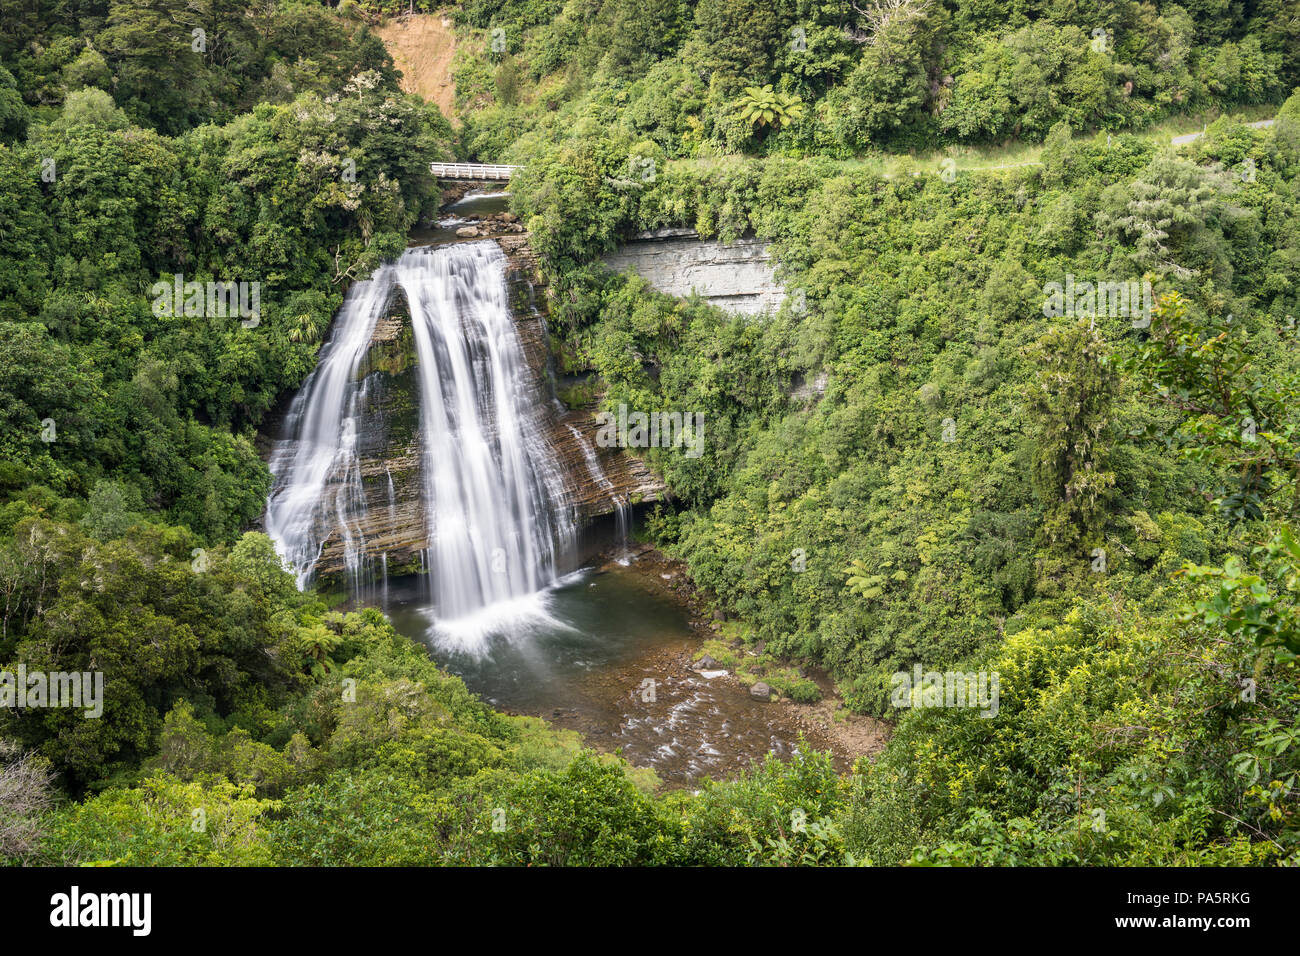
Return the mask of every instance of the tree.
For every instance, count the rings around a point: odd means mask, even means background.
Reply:
[[[1263,519],[1267,514],[1290,521],[1300,518],[1300,425],[1293,414],[1300,397],[1300,375],[1286,371],[1262,372],[1260,357],[1250,348],[1250,325],[1246,319],[1211,315],[1195,307],[1179,292],[1162,295],[1148,336],[1127,366],[1149,384],[1159,401],[1180,415],[1169,439],[1177,442],[1184,457],[1217,465],[1235,478],[1235,486],[1224,487],[1215,504],[1235,521]]]
[[[0,860],[23,860],[35,850],[43,834],[42,817],[52,804],[53,791],[52,787],[53,775],[47,762],[32,752],[23,752],[7,741],[0,739]]]
[[[13,76],[8,70],[0,65],[0,142],[12,142],[20,140],[25,133],[29,122],[29,112],[22,99]]]
[[[1169,153],[1162,153],[1130,184],[1110,189],[1105,207],[1097,214],[1098,226],[1133,246],[1132,260],[1139,269],[1186,279],[1197,276],[1221,279],[1230,267],[1224,237],[1213,228],[1224,211],[1223,197],[1233,186],[1222,170],[1203,167]]]
[[[141,519],[140,511],[142,507],[138,492],[134,487],[106,479],[99,479],[95,484],[87,504],[87,512],[81,522],[83,527],[95,537],[104,540],[120,537],[135,523]]]
[[[850,2],[849,6],[857,13],[860,19],[860,25],[849,28],[849,34],[855,43],[873,46],[880,42],[892,25],[925,17],[931,5],[930,0],[870,0],[861,4]]]
[[[275,804],[254,798],[252,785],[237,785],[226,782],[184,782],[162,773],[131,789],[111,789],[62,810],[53,818],[43,854],[48,862],[71,863],[105,862],[124,865],[175,866],[264,866],[271,863],[271,853],[262,818]]]
[[[878,25],[862,37],[862,55],[857,65],[842,85],[831,92],[821,106],[837,139],[851,150],[863,150],[907,129],[921,129],[929,119],[925,107],[933,94],[931,74],[936,55],[935,48],[942,13],[923,3],[904,4],[892,14],[880,18]]]
[[[765,0],[700,0],[695,10],[695,41],[700,45],[694,55],[703,71],[709,74],[717,72],[725,79],[769,79],[775,45],[785,41],[780,16],[775,5]]]
[[[86,125],[106,130],[124,130],[130,125],[125,113],[117,108],[110,93],[94,87],[89,87],[69,94],[64,103],[62,114],[51,128],[58,131],[66,130],[76,126]]]
[[[769,84],[762,87],[747,87],[733,108],[751,128],[765,128],[776,129],[783,125],[787,125],[803,115],[803,104],[796,95],[774,91],[772,86]]]
[[[1051,329],[1040,338],[1028,353],[1039,369],[1038,377],[1023,390],[1028,411],[1034,424],[1036,484],[1045,508],[1043,532],[1046,539],[1067,549],[1075,549],[1098,531],[1106,513],[1105,502],[1116,476],[1106,468],[1111,441],[1112,403],[1117,390],[1117,377],[1100,334],[1084,321]]]

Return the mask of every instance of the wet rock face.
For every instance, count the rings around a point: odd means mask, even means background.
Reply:
[[[740,314],[758,314],[778,308],[785,296],[785,290],[776,279],[766,241],[755,239],[741,239],[731,243],[701,239],[691,230],[662,230],[645,233],[604,258],[605,264],[618,273],[630,269],[659,291],[683,298],[697,291],[709,304]]]
[[[384,317],[377,322],[366,357],[358,373],[366,382],[366,404],[359,427],[359,458],[367,511],[361,530],[372,568],[386,554],[389,575],[421,570],[421,553],[428,545],[419,431],[419,385],[409,307],[398,285]],[[616,511],[615,495],[631,503],[661,500],[667,488],[645,463],[621,450],[597,447],[594,409],[568,409],[555,398],[540,274],[525,236],[508,235],[497,239],[507,256],[507,282],[513,315],[545,429],[545,436],[566,477],[566,505],[573,508],[580,525]],[[325,542],[315,572],[325,577],[344,571],[344,542],[337,530]],[[589,455],[594,455],[605,480],[593,476]]]
[[[534,377],[533,387],[540,403],[544,401],[549,441],[569,480],[570,499],[580,520],[587,521],[615,512],[614,497],[618,496],[633,504],[664,499],[667,487],[641,459],[616,449],[601,449],[597,444],[596,407],[569,409],[555,398],[555,385],[546,324],[546,299],[541,293],[545,285],[535,256],[524,237],[508,237],[497,240],[508,258],[507,281],[517,333]],[[608,485],[592,475],[588,453],[594,455]]]

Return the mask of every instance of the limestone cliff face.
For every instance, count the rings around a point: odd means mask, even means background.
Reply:
[[[373,574],[379,572],[384,554],[389,575],[419,570],[427,539],[427,523],[423,503],[419,417],[419,385],[409,308],[399,285],[383,319],[377,322],[365,360],[357,373],[364,380],[365,395],[358,450],[367,515],[359,530],[364,538],[366,558]],[[659,500],[667,494],[663,483],[643,462],[622,450],[597,448],[594,410],[569,410],[554,397],[546,327],[545,296],[538,293],[542,283],[526,236],[508,236],[497,239],[507,256],[507,278],[513,314],[545,425],[546,437],[566,477],[566,504],[573,507],[581,525],[614,512],[616,496],[633,503]],[[325,542],[316,569],[318,575],[338,574],[344,567],[344,543],[337,530]]]
[[[777,308],[785,297],[785,291],[775,276],[767,244],[759,239],[741,239],[731,243],[700,239],[692,229],[665,229],[645,233],[604,257],[605,264],[618,273],[630,269],[659,291],[684,298],[695,291],[712,305],[742,314],[757,314]]]

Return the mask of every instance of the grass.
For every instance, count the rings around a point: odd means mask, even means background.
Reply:
[[[995,147],[949,147],[944,150],[916,156],[895,155],[876,160],[881,175],[891,179],[906,174],[940,170],[944,159],[953,159],[957,171],[971,172],[1039,165],[1043,144],[1017,144]],[[1113,134],[1134,136],[1142,140],[1168,144],[1174,137],[1200,131],[1226,114],[1244,123],[1270,118],[1276,113],[1276,106],[1256,106],[1228,112],[1214,111],[1194,116],[1188,115],[1173,117],[1140,131]],[[1106,132],[1094,132],[1074,137],[1076,141],[1104,137]],[[859,160],[849,160],[844,163],[851,168]]]
[[[766,682],[778,697],[788,698],[801,703],[814,703],[822,698],[821,690],[814,681],[799,674],[798,669],[767,653],[755,654],[737,634],[741,626],[738,622],[730,622],[723,626],[722,637],[706,640],[694,659],[698,660],[707,654],[725,668],[734,672],[739,681],[747,688],[760,681]]]

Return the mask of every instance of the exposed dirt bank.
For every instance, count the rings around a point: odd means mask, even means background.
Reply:
[[[401,86],[404,91],[415,94],[436,104],[442,113],[455,125],[460,125],[455,113],[454,98],[455,91],[452,79],[452,61],[455,50],[455,40],[451,20],[441,14],[419,14],[393,18],[374,31],[384,43],[402,75]]]

